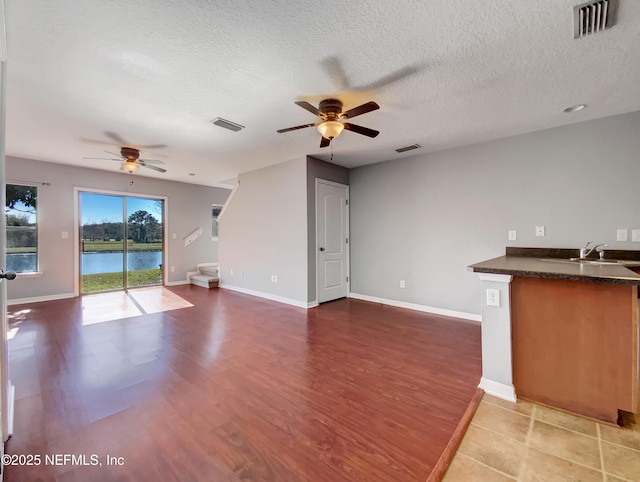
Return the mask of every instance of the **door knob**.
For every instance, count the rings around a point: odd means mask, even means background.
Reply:
[[[0,278],[3,278],[9,280],[14,280],[16,277],[17,276],[15,272],[10,271],[6,272],[3,271],[5,270],[0,269]]]
[[[324,253],[325,249],[324,247],[320,247],[319,249],[322,253],[323,251]]]

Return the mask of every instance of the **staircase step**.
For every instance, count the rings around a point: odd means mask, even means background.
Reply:
[[[200,274],[201,275],[192,275],[190,278],[191,284],[202,287],[207,288],[214,288],[219,286],[219,278]]]

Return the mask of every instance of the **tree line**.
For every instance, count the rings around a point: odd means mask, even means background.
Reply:
[[[127,220],[128,228],[128,237],[135,242],[140,243],[146,243],[162,241],[162,226],[156,218],[151,214],[143,210],[139,210],[130,215]],[[100,223],[87,223],[82,226],[82,237],[84,240],[97,241],[122,241],[124,236],[124,227],[122,222],[108,222],[104,221]]]

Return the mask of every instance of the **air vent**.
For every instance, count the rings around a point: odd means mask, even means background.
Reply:
[[[574,7],[574,38],[581,38],[604,30],[611,27],[615,24],[617,9],[617,0],[599,0],[580,5]]]
[[[421,146],[417,144],[413,144],[413,145],[408,146],[397,149],[396,148],[396,152],[401,153],[416,149],[420,148]]]
[[[213,124],[222,127],[235,132],[239,131],[246,127],[241,125],[222,118],[218,117],[210,121]]]

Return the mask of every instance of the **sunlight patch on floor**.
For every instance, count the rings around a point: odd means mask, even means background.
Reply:
[[[163,287],[147,287],[128,291],[130,297],[133,297],[136,302],[141,306],[145,313],[149,314],[185,308],[194,306],[179,296]]]
[[[83,325],[88,325],[149,314],[190,307],[194,305],[163,287],[149,287],[131,290],[127,292],[123,291],[86,295],[82,296]]]

